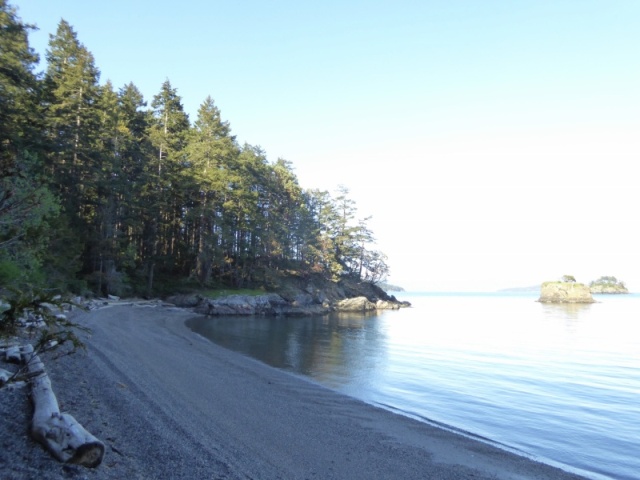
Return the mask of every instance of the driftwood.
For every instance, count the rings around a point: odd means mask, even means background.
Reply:
[[[29,345],[23,351],[23,360],[27,365],[27,371],[31,379],[31,394],[34,407],[34,412],[31,429],[32,436],[41,443],[59,460],[63,462],[78,464],[88,467],[96,467],[102,462],[105,448],[104,444],[90,433],[69,414],[61,413],[50,380],[38,355],[33,354],[33,346]]]

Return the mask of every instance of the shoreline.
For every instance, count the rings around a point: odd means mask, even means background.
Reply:
[[[69,413],[106,444],[105,460],[96,470],[59,464],[35,442],[23,466],[18,461],[7,464],[7,451],[0,458],[0,472],[5,471],[8,479],[34,476],[45,479],[80,478],[102,479],[123,478],[267,478],[368,478],[578,479],[583,477],[493,444],[444,426],[430,424],[380,406],[371,405],[221,347],[191,331],[184,323],[196,313],[172,307],[123,303],[76,315],[74,321],[93,330],[85,339],[87,351],[53,361],[44,359],[62,410]]]

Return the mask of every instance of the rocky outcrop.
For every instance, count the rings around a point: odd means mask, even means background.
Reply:
[[[545,303],[594,303],[595,301],[592,296],[589,287],[581,283],[569,282],[544,282],[541,287],[541,294],[538,301]]]
[[[289,285],[279,293],[271,293],[257,296],[245,295],[232,295],[214,299],[203,298],[199,295],[176,295],[165,299],[179,307],[193,308],[196,313],[215,316],[226,315],[298,316],[324,314],[334,311],[345,312],[369,312],[379,310],[397,309],[410,306],[409,302],[399,301],[374,285],[355,282],[323,282],[316,279],[297,286]]]
[[[363,296],[352,298],[344,299],[336,302],[334,306],[336,311],[347,312],[358,312],[373,311],[377,309],[377,305],[369,300]]]
[[[310,295],[302,295],[291,301],[286,300],[278,294],[268,294],[256,296],[233,295],[216,299],[203,299],[194,307],[194,311],[199,314],[216,316],[223,315],[254,315],[277,316],[299,316],[325,314],[335,311],[342,312],[361,312],[399,308],[409,306],[408,302],[396,302],[379,300],[373,303],[365,297],[359,297],[343,299],[332,303],[327,301],[320,303],[316,302]],[[174,296],[173,300],[177,306],[187,306],[191,307],[190,302],[185,305],[175,301],[180,299]]]
[[[196,313],[215,316],[224,315],[258,315],[273,316],[282,315],[287,316],[300,315],[323,314],[329,312],[329,306],[315,303],[309,302],[307,298],[299,298],[291,302],[286,300],[278,294],[273,293],[258,296],[238,295],[233,295],[224,297],[217,299],[202,299],[194,309]]]

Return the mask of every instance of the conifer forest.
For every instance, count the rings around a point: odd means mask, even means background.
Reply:
[[[100,80],[101,73],[89,49],[82,44],[74,28],[62,19],[50,38],[44,63],[29,45],[31,26],[8,1],[0,0],[0,287],[30,285],[67,292],[121,295],[159,295],[183,285],[237,288],[269,287],[270,279],[279,272],[293,272],[301,276],[316,274],[335,280],[347,276],[377,283],[388,273],[385,255],[372,248],[374,239],[366,218],[360,218],[345,186],[332,193],[306,189],[299,184],[292,163],[281,158],[272,163],[261,148],[247,144],[240,145],[211,96],[203,100],[194,120],[185,111],[177,88],[168,80],[159,79],[159,92],[147,101],[133,83],[118,87]]]

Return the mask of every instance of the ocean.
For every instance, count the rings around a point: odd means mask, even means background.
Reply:
[[[408,416],[490,441],[503,447],[595,479],[640,479],[640,294],[594,296],[598,303],[583,305],[553,305],[537,303],[537,294],[409,293],[395,295],[412,303],[411,308],[374,314],[339,314],[300,318],[236,317],[198,317],[187,323],[195,331],[222,346],[249,355],[272,366],[298,374],[343,393]]]

